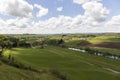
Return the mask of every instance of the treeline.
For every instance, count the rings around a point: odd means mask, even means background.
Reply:
[[[2,55],[2,54],[5,49],[9,49],[17,47],[27,47],[25,48],[32,47],[40,46],[44,47],[46,45],[52,45],[56,46],[60,45],[64,43],[64,40],[62,39],[57,39],[43,38],[39,38],[35,37],[37,38],[33,37],[35,38],[30,38],[18,37],[12,36],[0,35],[0,55]]]

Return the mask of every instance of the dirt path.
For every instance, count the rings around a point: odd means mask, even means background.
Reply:
[[[103,68],[105,69],[112,72],[116,74],[119,74],[120,72],[112,69],[110,68]]]

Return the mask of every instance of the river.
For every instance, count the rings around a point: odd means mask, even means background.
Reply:
[[[120,60],[120,57],[118,56],[108,55],[104,55],[104,53],[95,53],[97,52],[93,53],[94,55],[101,56],[113,59],[118,60]],[[91,54],[89,53],[85,50],[83,49],[71,48],[67,48],[70,50],[77,51],[81,52]]]

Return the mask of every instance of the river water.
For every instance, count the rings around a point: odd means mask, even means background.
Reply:
[[[113,59],[118,60],[120,60],[120,57],[118,56],[108,55],[104,55],[104,53],[95,53],[97,52],[93,53],[94,55],[101,56]],[[82,49],[72,48],[67,48],[70,50],[77,51],[85,53],[88,53],[86,50]],[[89,53],[89,54],[90,54],[91,53]]]

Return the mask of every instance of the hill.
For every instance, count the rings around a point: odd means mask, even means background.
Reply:
[[[15,58],[25,64],[29,65],[34,68],[39,69],[37,70],[45,69],[50,71],[51,70],[56,70],[60,72],[62,74],[66,76],[70,79],[68,80],[120,80],[120,61],[118,60],[113,60],[108,58],[100,57],[93,55],[87,54],[80,52],[69,50],[66,48],[55,47],[51,46],[48,46],[43,49],[37,48],[15,48],[11,50],[7,50],[5,53],[6,56],[8,56],[8,54],[12,54]]]

